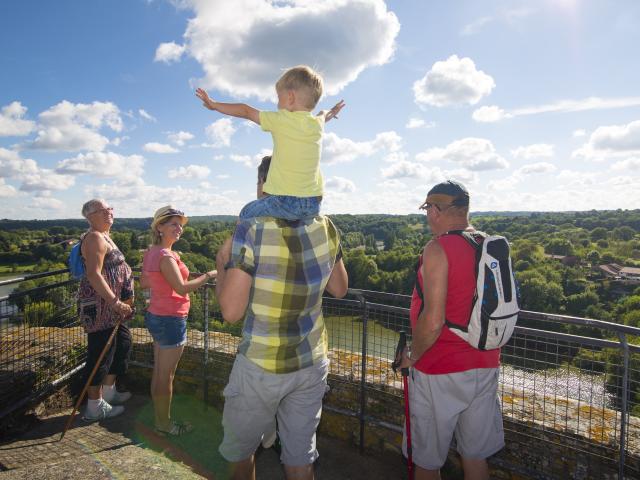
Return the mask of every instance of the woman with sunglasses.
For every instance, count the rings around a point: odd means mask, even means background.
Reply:
[[[154,343],[154,367],[151,383],[151,394],[154,404],[156,431],[161,434],[175,436],[191,431],[191,425],[171,420],[170,414],[173,390],[173,378],[186,342],[186,322],[190,306],[189,292],[194,291],[216,276],[216,270],[210,271],[192,280],[188,280],[189,270],[172,247],[175,242],[179,240],[188,219],[183,212],[169,205],[161,208],[155,212],[151,226],[152,246],[144,253],[141,283],[141,287],[151,289],[150,303],[145,314],[145,325],[153,337]]]
[[[88,337],[88,345],[86,367],[87,375],[91,372],[116,325],[119,319],[130,317],[132,313],[133,295],[133,279],[132,272],[123,255],[110,237],[109,233],[114,220],[113,209],[102,199],[91,199],[83,205],[82,214],[88,221],[90,228],[81,238],[81,254],[85,265],[86,275],[81,279],[78,296],[80,318]],[[115,385],[116,377],[126,373],[131,349],[131,333],[125,324],[121,322],[113,342],[104,356],[87,392],[88,398],[87,407],[83,418],[87,421],[95,421],[116,416],[124,412],[124,407],[117,405],[131,398],[130,392],[117,392]]]

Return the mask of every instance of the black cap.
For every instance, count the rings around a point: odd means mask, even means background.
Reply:
[[[445,204],[447,203],[456,206],[469,206],[469,193],[463,185],[453,180],[448,180],[435,185],[428,193],[426,203]]]

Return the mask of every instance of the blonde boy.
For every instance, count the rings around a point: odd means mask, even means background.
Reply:
[[[323,92],[323,82],[321,76],[308,66],[297,66],[286,71],[276,83],[276,90],[278,98],[278,111],[260,111],[246,104],[234,104],[217,102],[211,99],[205,90],[198,88],[196,94],[206,108],[228,115],[249,120],[259,124],[264,131],[271,132],[274,144],[272,159],[268,178],[262,189],[267,195],[246,205],[240,213],[240,218],[244,219],[253,217],[268,216],[290,220],[312,217],[318,215],[323,191],[323,182],[319,167],[324,124],[336,116],[346,104],[341,100],[330,111],[321,111],[315,116],[311,112],[316,106]]]

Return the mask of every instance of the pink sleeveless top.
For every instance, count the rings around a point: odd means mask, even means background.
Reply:
[[[472,246],[463,238],[457,235],[444,235],[436,239],[444,250],[448,261],[448,285],[445,312],[445,316],[451,323],[464,325],[468,323],[476,281],[475,274],[475,252]],[[445,325],[435,343],[413,366],[425,374],[446,374],[481,368],[495,368],[499,366],[500,349],[484,351],[476,349],[454,333]],[[414,287],[410,311],[410,319],[413,330],[420,312],[421,299]],[[418,268],[418,286],[423,287],[422,268]]]
[[[152,246],[145,253],[143,259],[143,271],[149,282],[151,291],[150,304],[147,310],[152,314],[164,316],[173,316],[184,317],[188,315],[190,304],[189,294],[180,295],[174,291],[160,270],[160,260],[164,257],[172,257],[176,261],[182,277],[186,281],[189,276],[189,271],[186,265],[181,261],[180,257],[177,253],[159,246]]]

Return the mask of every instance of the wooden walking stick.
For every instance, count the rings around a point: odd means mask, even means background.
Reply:
[[[72,422],[81,403],[106,353],[113,341],[120,325],[124,319],[124,317],[120,317],[117,322],[108,340],[96,362],[85,384],[83,389],[74,406],[72,413],[66,423],[59,440],[63,439]]]

